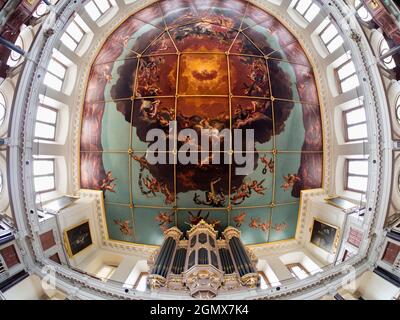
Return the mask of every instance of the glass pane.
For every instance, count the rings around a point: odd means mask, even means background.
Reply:
[[[61,91],[62,86],[63,82],[59,79],[53,75],[49,73],[46,73],[43,84],[44,83],[47,86],[57,91]]]
[[[52,160],[34,160],[34,176],[43,175],[53,174],[54,172],[54,161]]]
[[[2,104],[0,104],[0,126],[2,125],[5,119],[5,115],[6,111],[5,106]]]
[[[64,78],[66,72],[66,68],[54,59],[51,59],[48,67],[48,71],[49,71],[53,74],[62,79]]]
[[[397,106],[396,109],[396,114],[397,120],[399,123],[400,125],[400,106]]]
[[[36,10],[33,14],[34,17],[38,18],[42,16],[46,13],[47,9],[47,5],[42,1],[36,9]]]
[[[338,34],[338,32],[334,25],[331,23],[325,30],[321,35],[321,37],[322,41],[326,44],[327,43],[332,39]]]
[[[301,0],[297,3],[296,8],[296,10],[302,15],[304,15],[305,12],[308,8],[312,2],[312,0]]]
[[[365,175],[366,177],[368,174],[368,160],[349,160],[348,165],[349,174]]]
[[[343,39],[339,34],[336,38],[331,41],[327,47],[328,51],[331,53],[332,53],[337,49],[343,44]]]
[[[110,4],[108,0],[94,0],[101,12],[104,13],[110,8]]]
[[[42,106],[38,107],[36,115],[36,120],[42,121],[50,123],[55,124],[57,119],[57,111],[44,107],[40,107]]]
[[[350,77],[342,82],[341,81],[341,86],[342,92],[346,92],[351,90],[355,88],[359,85],[359,81],[357,75],[354,75]]]
[[[304,16],[305,18],[308,22],[312,22],[317,15],[319,13],[320,9],[316,4],[312,4],[309,10],[308,10]]]
[[[355,73],[356,72],[355,69],[354,63],[351,61],[350,61],[338,69],[338,75],[340,80],[341,80]]]
[[[53,140],[55,137],[55,128],[53,125],[49,125],[37,122],[35,125],[35,137],[37,138],[48,139]]]
[[[354,140],[363,139],[367,138],[367,127],[365,123],[362,124],[353,126],[347,128],[348,135],[348,139],[350,140]]]
[[[71,51],[74,51],[77,47],[78,46],[76,42],[66,33],[64,33],[60,38],[63,44],[68,47]]]
[[[107,280],[112,276],[116,269],[116,268],[112,266],[104,265],[104,266],[100,268],[100,269],[96,274],[97,277],[103,279],[103,280]]]
[[[90,29],[80,16],[77,13],[74,20],[81,29],[85,32],[86,32],[86,33],[91,31]]]
[[[263,276],[260,274],[260,287],[261,289],[265,289],[268,288],[268,285]]]
[[[34,183],[35,191],[38,192],[53,190],[55,185],[54,184],[54,176],[46,176],[42,177],[35,177],[34,179]]]
[[[93,21],[96,21],[101,15],[101,13],[95,4],[91,1],[87,4],[86,4],[85,8],[87,12]]]
[[[84,35],[82,31],[78,26],[75,21],[72,21],[69,26],[68,26],[66,30],[68,33],[75,41],[79,43],[83,36]]]
[[[136,290],[143,292],[146,291],[147,285],[147,277],[149,276],[145,275],[142,275],[140,279],[136,288]]]
[[[0,91],[0,127],[3,123],[5,118],[6,110],[6,105],[4,96]]]
[[[295,266],[291,268],[292,272],[294,273],[297,278],[301,280],[307,278],[308,276],[308,275],[303,269],[298,266]]]
[[[359,108],[352,111],[346,113],[346,121],[348,125],[367,121],[366,120],[365,108]]]
[[[368,11],[363,5],[362,7],[360,7],[357,11],[358,14],[361,19],[366,22],[370,21],[372,18],[372,17]]]
[[[348,188],[362,192],[366,192],[367,188],[367,180],[369,180],[365,177],[349,176],[348,179]]]

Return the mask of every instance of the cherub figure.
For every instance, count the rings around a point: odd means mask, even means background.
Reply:
[[[260,159],[263,165],[264,163],[264,169],[263,167],[262,173],[265,174],[268,172],[273,173],[274,171],[274,162],[273,158],[269,158],[265,156],[260,158]]]
[[[205,201],[199,199],[199,194],[195,193],[193,200],[196,204],[201,205],[209,205],[215,207],[223,207],[225,203],[226,199],[226,197],[222,191],[218,191],[218,193],[215,189],[215,184],[219,182],[222,179],[220,178],[210,183],[210,187],[211,191],[205,193],[206,200],[203,200]]]
[[[253,229],[257,229],[259,226],[259,218],[250,217],[252,218],[250,218],[251,220],[249,224],[249,227]]]
[[[161,184],[161,190],[160,188],[161,193],[165,196],[165,204],[171,204],[175,202],[175,196],[174,192],[169,191],[168,186],[165,184]]]
[[[202,210],[199,210],[195,216],[191,211],[188,211],[189,215],[189,220],[191,225],[196,225],[202,220],[208,221],[207,220],[208,218],[210,213],[209,212],[203,217],[201,213],[202,213]]]
[[[140,157],[136,155],[133,155],[132,158],[139,163],[141,169],[149,169],[149,164],[146,158],[144,157],[146,156]]]
[[[143,185],[148,189],[143,193],[147,195],[150,194],[151,194],[156,197],[156,193],[161,191],[161,187],[159,182],[153,177],[150,178],[148,175],[146,178],[142,178]]]
[[[286,191],[293,187],[295,183],[301,180],[299,176],[296,174],[289,174],[285,176],[283,176],[283,177],[285,181],[281,186],[284,190],[285,191]]]
[[[247,214],[246,212],[241,212],[241,213],[233,218],[234,223],[235,221],[235,226],[237,227],[241,227],[242,223],[243,223],[245,218]]]
[[[286,222],[282,222],[284,223],[276,224],[274,225],[273,228],[276,232],[281,232],[287,229],[288,226]]]
[[[115,193],[115,189],[116,185],[117,184],[113,183],[118,178],[113,178],[112,175],[112,171],[107,171],[106,174],[105,178],[100,181],[98,185],[100,190],[104,191],[102,192],[109,191]]]
[[[128,220],[127,220],[123,222],[122,223],[121,219],[113,219],[114,223],[118,225],[120,231],[123,235],[130,236],[132,235],[132,228],[130,227],[129,226],[130,221]]]
[[[267,222],[259,224],[259,227],[262,231],[267,232],[270,228],[271,225],[270,222]]]
[[[167,230],[169,224],[170,225],[173,221],[174,213],[169,214],[166,212],[160,212],[155,218],[156,221],[159,222],[160,229],[164,231]]]

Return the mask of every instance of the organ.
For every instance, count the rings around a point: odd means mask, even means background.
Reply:
[[[167,291],[172,290],[185,290],[192,296],[196,298],[214,298],[220,291],[231,290],[241,290],[258,287],[260,280],[256,268],[257,259],[253,253],[245,248],[240,239],[240,231],[233,227],[228,227],[222,232],[222,236],[218,238],[219,232],[210,224],[202,220],[197,224],[192,226],[185,234],[176,227],[170,228],[164,232],[165,239],[159,250],[157,250],[148,261],[150,272],[148,279],[148,284],[151,290]]]

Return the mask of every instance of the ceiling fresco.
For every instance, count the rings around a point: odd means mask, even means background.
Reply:
[[[175,225],[184,231],[204,218],[221,232],[228,224],[240,228],[244,244],[258,244],[295,238],[301,190],[321,188],[323,155],[321,116],[317,89],[312,68],[301,46],[291,33],[274,17],[245,1],[201,0],[167,0],[156,2],[125,20],[106,40],[93,63],[88,80],[82,119],[80,154],[80,172],[81,188],[104,191],[106,225],[110,239],[136,243],[158,245],[162,243],[164,230]],[[254,159],[254,170],[248,175],[238,175],[235,169],[239,166],[235,162],[223,164],[208,163],[204,160],[211,156],[199,150],[198,164],[150,164],[145,158],[149,143],[145,140],[149,129],[159,129],[166,133],[166,158],[173,159],[185,142],[176,134],[186,128],[219,130],[254,129],[255,150],[247,153]],[[220,158],[243,153],[240,149],[225,150],[221,147]],[[177,121],[177,130],[169,132],[170,121]]]

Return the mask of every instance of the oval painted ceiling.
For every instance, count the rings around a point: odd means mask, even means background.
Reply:
[[[323,155],[321,119],[317,88],[310,63],[298,41],[276,18],[246,1],[200,0],[166,0],[156,2],[126,19],[106,40],[93,63],[88,80],[82,120],[80,151],[80,180],[82,189],[103,190],[104,198],[106,223],[109,239],[134,243],[159,245],[163,241],[163,230],[176,225],[183,231],[203,218],[221,231],[230,225],[240,228],[245,245],[293,239],[296,232],[300,194],[301,190],[321,188]],[[165,157],[172,160],[183,143],[176,134],[189,127],[199,133],[201,129],[219,130],[254,129],[255,150],[243,155],[254,159],[253,171],[246,175],[238,175],[236,162],[219,164],[206,160],[199,150],[198,162],[193,164],[172,163],[151,165],[145,156],[150,143],[145,138],[150,129],[158,129],[166,134],[166,145],[177,146],[165,150]],[[237,150],[222,149],[220,156],[243,154]],[[176,121],[177,130],[169,131],[170,121]]]

